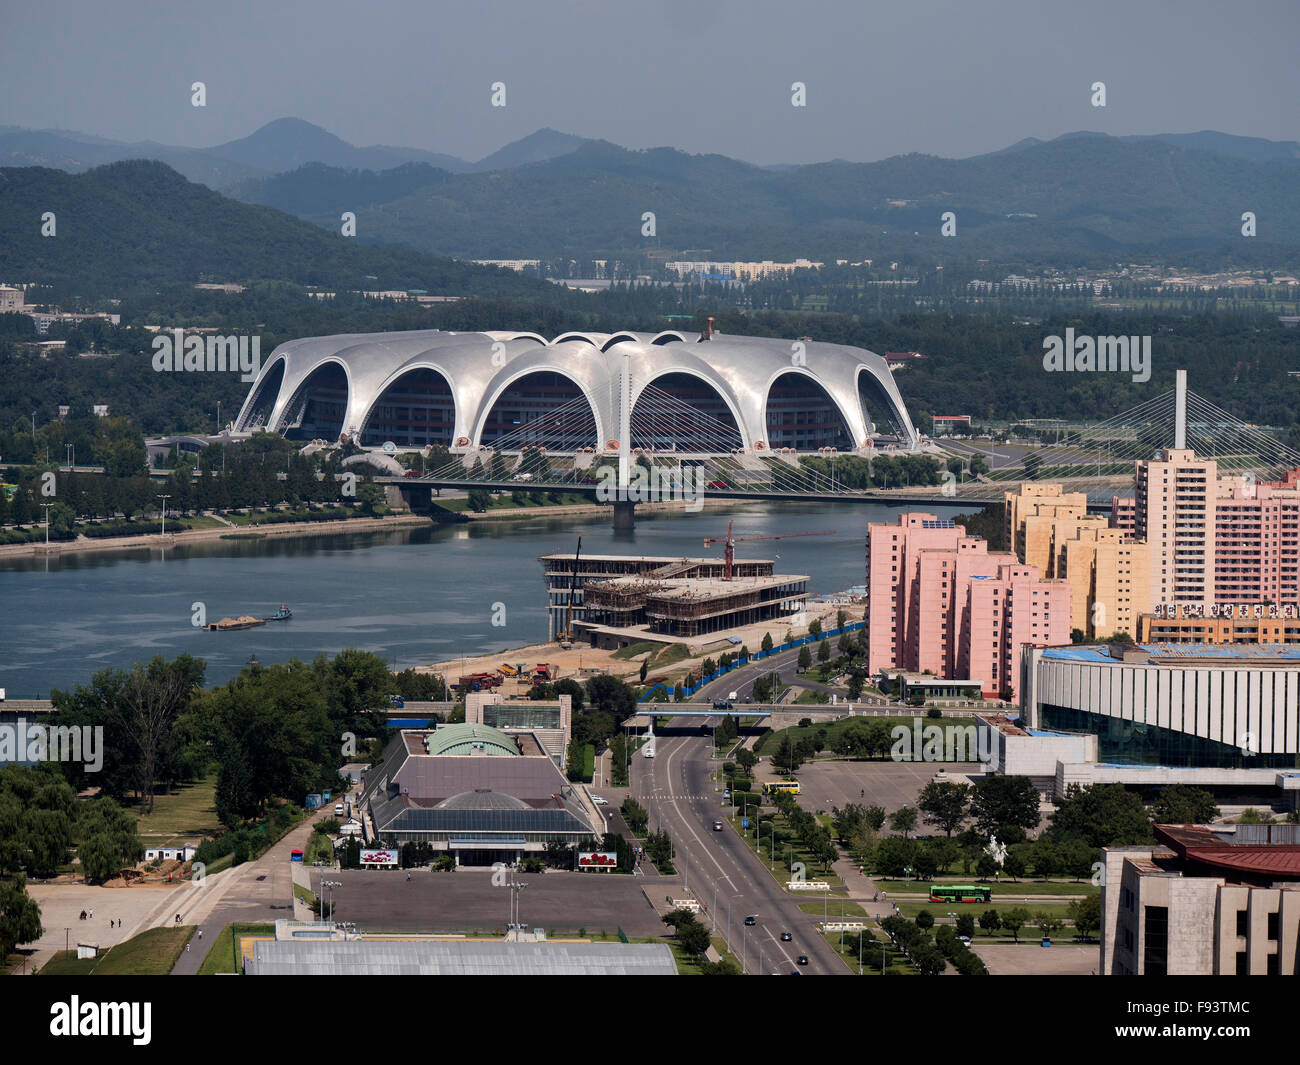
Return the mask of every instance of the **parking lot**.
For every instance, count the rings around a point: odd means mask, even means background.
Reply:
[[[975,763],[938,763],[875,761],[833,761],[819,760],[801,766],[796,775],[800,783],[800,804],[811,810],[823,809],[827,811],[850,803],[880,805],[888,814],[906,805],[914,806],[921,790],[943,768],[946,775],[956,779],[963,773],[980,772],[980,766]]]
[[[360,930],[406,932],[504,932],[509,920],[510,892],[505,886],[493,886],[491,869],[473,868],[445,874],[412,869],[410,881],[403,870],[367,870],[327,871],[325,878],[343,884],[332,891],[335,921],[354,922]],[[520,894],[519,915],[525,927],[570,934],[584,928],[591,934],[607,931],[613,935],[620,926],[629,937],[662,936],[667,931],[641,890],[647,878],[604,873],[547,872],[542,874],[520,874],[519,881],[526,886]],[[320,870],[312,869],[312,889],[319,892]]]

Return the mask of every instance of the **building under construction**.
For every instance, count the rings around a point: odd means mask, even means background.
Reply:
[[[797,614],[806,607],[808,576],[773,574],[773,560],[733,560],[730,579],[725,579],[725,563],[719,559],[630,556],[586,556],[578,561],[576,575],[574,556],[555,554],[541,557],[547,581],[551,638],[565,632],[596,647],[617,648],[651,635],[689,638]]]
[[[584,555],[577,559],[571,553],[555,553],[540,556],[547,588],[549,638],[555,639],[566,630],[566,621],[574,623],[586,620],[585,589],[588,583],[607,581],[622,576],[658,582],[673,578],[709,579],[720,580],[725,576],[725,560],[712,558],[598,555]],[[774,560],[738,560],[733,563],[733,578],[771,577],[774,565]]]

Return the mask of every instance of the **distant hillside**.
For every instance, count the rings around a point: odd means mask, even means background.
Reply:
[[[204,150],[209,154],[236,161],[272,174],[295,169],[307,163],[318,163],[342,168],[383,170],[414,162],[424,163],[454,171],[467,171],[472,164],[453,156],[404,147],[356,147],[318,126],[297,118],[281,118],[266,124],[249,136]]]
[[[302,119],[289,117],[272,121],[247,136],[208,148],[177,147],[151,142],[121,142],[63,130],[32,130],[0,125],[0,166],[43,166],[79,173],[96,166],[131,159],[154,159],[164,162],[190,180],[221,191],[313,164],[349,170],[383,171],[414,163],[455,173],[481,172],[541,162],[571,152],[588,142],[583,138],[545,128],[511,143],[475,163],[450,155],[413,148],[382,146],[356,147],[326,130]]]
[[[431,294],[463,294],[534,299],[548,297],[557,290],[544,282],[508,272],[435,258],[401,247],[379,248],[324,230],[270,208],[235,201],[187,180],[159,162],[128,160],[74,175],[58,170],[32,167],[0,169],[0,277],[17,280],[75,282],[81,294],[118,294],[144,284],[197,282],[204,277],[226,281],[278,279],[305,284],[354,288],[423,288]],[[41,237],[39,221],[46,210],[56,213],[57,236]]]
[[[511,168],[541,162],[571,153],[589,142],[586,138],[559,132],[549,128],[544,128],[501,148],[480,161],[471,168],[477,172]]]
[[[538,164],[484,174],[457,174],[412,168],[391,176],[310,168],[242,187],[247,197],[329,226],[342,210],[358,209],[367,240],[399,242],[437,254],[493,258],[632,253],[653,249],[707,249],[714,258],[930,257],[939,262],[988,257],[998,261],[1103,262],[1140,255],[1176,256],[1199,250],[1275,264],[1300,249],[1300,162],[1284,159],[1253,160],[1165,143],[1157,139],[1077,135],[963,161],[911,154],[868,164],[836,162],[772,170],[713,155],[689,155],[667,148],[633,152],[599,140]],[[1259,235],[1251,241],[1240,236],[1240,214],[1255,211]],[[656,215],[657,238],[641,237],[641,215],[648,210]],[[957,214],[957,237],[940,236],[940,214]]]

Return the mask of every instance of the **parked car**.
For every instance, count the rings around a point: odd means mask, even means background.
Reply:
[[[608,800],[598,795],[592,795],[591,797],[594,804],[599,805],[608,805]]]

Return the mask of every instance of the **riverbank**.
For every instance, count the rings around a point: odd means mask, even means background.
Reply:
[[[410,514],[401,514],[377,518],[354,518],[330,521],[290,523],[198,529],[166,534],[147,534],[100,540],[83,537],[72,541],[52,541],[48,546],[43,542],[0,546],[0,560],[7,558],[27,558],[141,549],[161,549],[223,539],[297,538],[359,532],[386,531],[391,529],[427,526],[431,524],[429,517]]]
[[[353,518],[330,521],[235,526],[188,530],[180,533],[148,534],[100,539],[81,537],[75,540],[0,545],[0,561],[9,558],[30,558],[141,549],[160,549],[223,539],[294,538],[383,531],[399,528],[426,527],[433,523],[428,516],[400,513],[378,518]],[[608,505],[591,503],[493,509],[482,513],[464,512],[463,517],[469,522],[524,520],[539,517],[578,517],[593,516],[608,512]],[[690,506],[683,501],[638,504],[639,511],[653,513],[664,512],[695,513],[701,505]],[[705,500],[702,508],[715,509],[737,506],[736,500]]]

